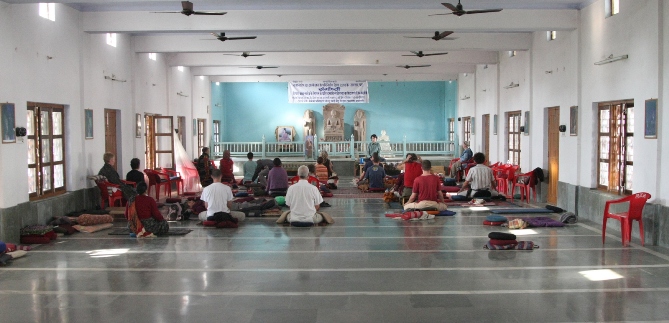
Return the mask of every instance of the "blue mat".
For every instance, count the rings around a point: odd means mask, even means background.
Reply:
[[[445,210],[440,212],[439,213],[435,215],[438,216],[453,216],[457,213],[456,212]]]
[[[525,213],[553,213],[553,211],[543,208],[511,208],[507,209],[495,209],[490,211],[491,213],[496,214],[504,214]]]

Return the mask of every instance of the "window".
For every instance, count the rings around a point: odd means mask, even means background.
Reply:
[[[620,9],[619,2],[621,1],[617,0],[605,0],[605,11],[606,17],[610,17],[619,13]]]
[[[463,124],[463,141],[468,143],[471,144],[470,142],[471,134],[471,117],[464,117],[466,118],[462,118]]]
[[[219,153],[220,151],[220,146],[216,143],[220,142],[220,121],[218,120],[214,120],[213,123],[213,129],[214,153]]]
[[[547,34],[547,40],[550,41],[555,40],[557,37],[557,31],[548,31]]]
[[[509,162],[514,165],[520,165],[521,140],[521,133],[520,129],[521,123],[521,111],[515,111],[513,112],[508,112],[507,117],[508,157]]]
[[[65,192],[65,150],[64,107],[59,105],[35,103],[29,102],[27,114],[28,166],[29,194],[30,200],[59,194]]]
[[[450,118],[449,120],[448,118],[448,141],[451,141],[448,145],[448,150],[451,151],[455,151],[455,120],[454,118]]]
[[[117,34],[115,33],[107,33],[106,36],[106,43],[111,46],[114,47],[118,46],[117,45]]]
[[[148,53],[149,60],[150,59],[156,61],[157,59],[157,54],[155,53]]]
[[[44,18],[48,19],[52,21],[55,21],[55,3],[39,3],[39,15]]]
[[[619,194],[632,194],[633,183],[632,179],[633,171],[634,108],[633,101],[626,101],[622,102],[616,102],[600,103],[598,109],[599,128],[598,135],[598,188]]]
[[[202,149],[205,145],[205,131],[206,119],[197,119],[197,133],[198,151],[201,151]]]

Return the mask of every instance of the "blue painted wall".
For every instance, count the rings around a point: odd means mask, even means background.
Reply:
[[[367,114],[367,135],[380,134],[381,130],[385,130],[392,141],[399,141],[406,135],[408,141],[447,140],[447,119],[457,115],[457,82],[369,82],[370,104],[345,104],[346,110],[344,118],[346,138],[350,138],[353,129],[352,125],[355,111],[362,108]],[[317,135],[323,137],[323,121],[322,108],[324,104],[288,104],[288,83],[212,83],[212,119],[222,121],[222,140],[231,142],[250,141],[260,141],[263,135],[270,141],[275,141],[274,131],[277,126],[294,126],[297,132],[296,141],[302,141],[303,117],[304,112],[309,109],[315,111]]]

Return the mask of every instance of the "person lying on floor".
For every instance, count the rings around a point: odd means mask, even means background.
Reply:
[[[462,188],[457,194],[463,196],[470,198],[481,197],[494,197],[500,195],[495,189],[497,186],[495,178],[492,169],[484,164],[486,159],[485,154],[479,152],[473,155],[473,159],[477,166],[472,167],[466,177]]]
[[[245,219],[245,215],[243,212],[231,211],[230,207],[234,198],[230,187],[221,183],[222,174],[220,170],[215,169],[210,173],[214,183],[206,187],[205,187],[200,198],[205,202],[206,211],[201,212],[198,217],[202,221],[213,221],[217,222],[230,221],[237,222]]]
[[[157,204],[155,200],[147,195],[147,185],[144,181],[137,184],[137,195],[134,202],[137,216],[140,220],[145,231],[158,235],[166,234],[169,230],[169,225],[157,208]]]
[[[422,175],[415,178],[413,183],[412,192],[408,200],[404,205],[404,209],[416,209],[435,208],[440,211],[446,210],[447,206],[445,202],[443,194],[440,189],[441,184],[441,180],[438,176],[431,173],[431,163],[428,159],[421,162]]]
[[[302,226],[311,226],[323,222],[325,218],[327,223],[332,223],[332,219],[328,215],[318,212],[320,205],[323,201],[322,197],[318,189],[307,181],[309,174],[308,166],[303,165],[298,168],[297,173],[300,179],[297,183],[288,188],[285,199],[286,205],[290,207],[290,211],[286,215],[284,219],[293,225]]]

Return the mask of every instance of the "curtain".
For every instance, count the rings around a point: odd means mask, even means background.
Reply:
[[[176,169],[181,175],[184,182],[184,192],[199,192],[202,188],[200,184],[199,176],[196,168],[189,156],[186,152],[179,138],[178,134],[173,137],[173,143],[175,158]]]

